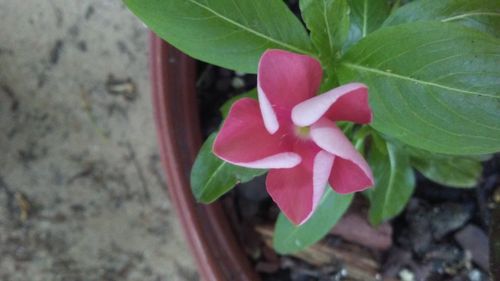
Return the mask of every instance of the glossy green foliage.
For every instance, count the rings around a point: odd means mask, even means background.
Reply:
[[[390,13],[390,7],[387,0],[347,0],[350,7],[350,26],[348,40],[344,43],[344,47],[347,48],[358,41],[379,28]]]
[[[330,70],[336,58],[340,57],[340,52],[344,43],[348,36],[349,32],[349,7],[346,0],[301,0],[299,2],[302,15],[307,27],[310,31],[311,40],[319,53],[319,57],[322,63],[324,68]]]
[[[371,104],[374,114],[373,127],[389,136],[416,147],[435,152],[460,155],[492,153],[500,150],[500,40],[481,32],[452,23],[418,22],[383,28],[371,34],[350,49],[344,57],[338,70],[339,79],[342,84],[354,81],[362,81],[369,86]]]
[[[191,174],[191,185],[192,191],[197,201],[204,203],[210,203],[214,201],[237,185],[239,182],[247,182],[256,177],[262,175],[266,172],[265,170],[244,168],[230,164],[220,159],[212,153],[212,149],[213,143],[216,137],[216,134],[212,134],[203,145],[194,163]]]
[[[371,202],[369,217],[372,224],[380,224],[401,212],[412,194],[415,182],[412,166],[432,180],[445,185],[465,188],[475,186],[481,174],[481,166],[479,160],[462,155],[492,153],[500,151],[500,38],[500,0],[415,0],[392,12],[387,0],[300,0],[301,15],[310,33],[309,37],[305,28],[281,0],[124,0],[128,7],[158,35],[190,56],[215,65],[244,72],[255,73],[261,53],[270,48],[282,49],[319,58],[328,78],[322,85],[322,91],[328,90],[338,83],[361,82],[369,86],[370,103],[374,113],[373,128],[396,141],[388,143],[376,134],[371,146],[366,146],[369,161],[376,179],[376,187],[366,192]],[[316,212],[303,226],[294,226],[282,214],[277,220],[274,247],[281,253],[293,253],[313,244],[324,236],[340,218],[350,204],[353,195],[339,195],[329,189]],[[199,202],[210,203],[233,188],[238,183],[250,180],[266,171],[238,167],[222,161],[211,152],[215,135],[211,135],[203,146],[193,167],[191,178],[193,193]],[[349,134],[353,133],[356,146],[363,150],[371,132],[361,136],[350,124],[342,128]],[[222,116],[226,117],[232,104],[241,97],[256,97],[256,91],[252,90],[227,102],[221,109]],[[418,148],[406,151],[399,142]]]
[[[500,1],[496,0],[419,0],[408,4],[400,8],[385,21],[384,26],[394,25],[416,21],[434,21],[459,23],[491,34],[500,38]]]
[[[200,60],[223,67],[249,73],[256,73],[259,57],[267,49],[273,48],[284,49],[299,53],[311,54],[312,47],[304,27],[288,8],[282,0],[169,0],[123,0],[129,9],[160,37],[189,55]]]
[[[370,202],[369,219],[372,224],[378,225],[398,215],[405,207],[413,192],[415,185],[415,180],[414,173],[410,165],[410,160],[408,155],[398,147],[379,138],[373,147],[370,152],[368,160],[373,172],[375,179],[375,187],[368,191]],[[375,134],[374,138],[378,138]]]
[[[440,184],[452,187],[463,188],[471,188],[477,186],[477,185],[482,173],[482,166],[480,160],[474,157],[457,156],[453,156],[438,154],[416,149],[410,149],[411,165],[426,177],[431,180]]]
[[[309,220],[302,225],[296,226],[292,223],[281,213],[276,223],[273,241],[274,248],[278,253],[287,254],[297,252],[304,249],[322,239],[333,227],[347,210],[351,203],[353,196],[352,194],[346,195],[342,195],[335,192],[328,185],[326,192],[316,210]]]

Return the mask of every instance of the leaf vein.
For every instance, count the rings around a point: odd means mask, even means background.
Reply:
[[[275,43],[291,50],[293,50],[297,52],[306,54],[310,54],[311,53],[307,51],[300,48],[281,41],[268,36],[267,35],[255,30],[245,26],[236,21],[233,20],[221,14],[207,6],[200,3],[194,0],[187,0],[190,2],[221,18],[223,20],[233,25],[257,36]]]
[[[412,82],[423,85],[435,87],[460,93],[467,95],[487,97],[496,99],[500,99],[500,97],[492,94],[470,91],[452,87],[436,83],[417,79],[406,76],[401,75],[390,72],[388,72],[378,69],[363,66],[351,63],[344,62],[342,64],[349,68],[367,72],[375,73],[376,74],[398,79]]]
[[[446,18],[441,20],[443,22],[447,22],[461,19],[469,17],[480,16],[489,16],[500,17],[500,13],[498,12],[469,12],[471,13],[466,13],[459,15],[454,16]]]

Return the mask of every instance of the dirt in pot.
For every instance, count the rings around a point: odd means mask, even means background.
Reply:
[[[393,220],[376,229],[371,227],[366,218],[368,204],[362,196],[357,196],[354,205],[325,239],[304,251],[290,256],[278,255],[272,248],[273,226],[280,211],[265,191],[265,176],[257,178],[248,183],[240,185],[221,199],[233,228],[250,259],[263,280],[291,280],[295,281],[310,280],[392,280],[415,281],[424,280],[475,281],[488,280],[488,231],[491,209],[496,203],[494,194],[500,194],[500,156],[498,155],[484,163],[484,173],[478,189],[459,189],[440,186],[417,174],[417,187],[413,197],[403,213]],[[256,77],[200,63],[197,86],[202,129],[205,137],[219,128],[222,119],[219,109],[228,99],[256,87]]]

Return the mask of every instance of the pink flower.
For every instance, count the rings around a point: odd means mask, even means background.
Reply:
[[[363,124],[371,122],[372,114],[368,102],[368,91],[365,85],[358,83],[347,84],[316,96],[322,79],[322,70],[319,62],[311,57],[278,50],[268,50],[261,57],[258,68],[258,101],[246,97],[235,102],[214,143],[213,150],[216,155],[227,162],[244,167],[269,169],[266,181],[267,191],[287,217],[295,224],[302,224],[312,215],[329,183],[336,192],[343,194],[364,190],[374,184],[372,173],[364,158],[359,154],[348,139],[336,125],[335,121],[350,121]]]

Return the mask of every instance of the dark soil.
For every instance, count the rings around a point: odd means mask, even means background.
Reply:
[[[500,202],[493,202],[493,193],[500,193],[500,156],[498,155],[484,164],[484,174],[478,187],[474,189],[458,189],[441,186],[426,179],[418,173],[418,177],[416,192],[403,213],[392,221],[392,247],[383,251],[354,244],[332,234],[328,235],[321,243],[322,247],[311,251],[340,247],[354,249],[352,255],[366,255],[375,261],[378,274],[369,280],[400,280],[406,281],[433,280],[437,281],[446,280],[453,281],[470,280],[474,281],[489,280],[486,273],[488,269],[488,240],[487,236],[492,208]],[[263,280],[368,280],[349,276],[345,260],[329,260],[323,263],[298,256],[278,256],[265,242],[270,238],[257,229],[265,227],[271,230],[279,211],[265,191],[264,176],[251,182],[237,187],[222,199],[234,229],[253,263]],[[216,131],[222,120],[218,109],[229,98],[256,87],[256,75],[243,75],[213,66],[200,64],[199,79],[197,83],[202,127],[205,137],[212,132]]]

